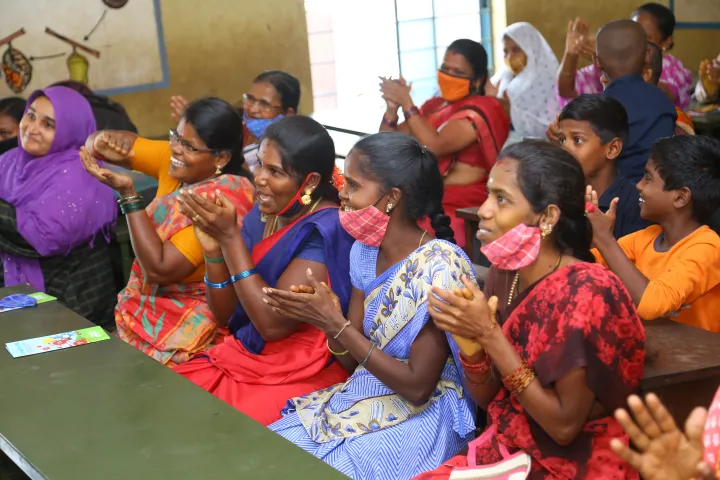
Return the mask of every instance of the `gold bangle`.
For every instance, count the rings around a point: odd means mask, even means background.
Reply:
[[[348,354],[349,350],[347,350],[343,352],[336,352],[331,349],[329,345],[329,339],[330,338],[326,339],[326,346],[330,353],[336,356],[343,356],[347,354]]]
[[[513,396],[516,396],[526,389],[536,377],[535,373],[525,360],[514,372],[501,379],[505,386]]]

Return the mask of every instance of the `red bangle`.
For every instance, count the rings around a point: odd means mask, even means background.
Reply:
[[[398,122],[396,121],[392,121],[388,120],[386,116],[383,116],[383,123],[391,128],[396,128],[398,124]]]
[[[460,362],[462,367],[465,372],[472,374],[483,374],[487,373],[490,369],[492,364],[491,359],[486,353],[485,359],[479,362],[475,363],[470,363],[465,360],[462,355],[459,355]]]
[[[418,107],[414,105],[409,108],[410,109],[404,110],[403,110],[406,120],[407,120],[413,116],[418,115],[420,115],[420,111]]]

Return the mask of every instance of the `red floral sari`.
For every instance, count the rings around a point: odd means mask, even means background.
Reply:
[[[486,185],[487,175],[494,164],[497,156],[507,139],[510,129],[510,120],[498,100],[492,97],[478,96],[471,96],[463,100],[448,104],[440,97],[431,98],[420,109],[421,113],[435,129],[439,130],[452,120],[465,119],[471,122],[476,133],[477,141],[459,152],[439,158],[439,167],[443,176],[447,176],[457,162],[463,163],[486,170],[484,176],[477,182],[469,185],[455,186],[445,186],[443,204],[445,212],[451,219],[451,226],[455,234],[455,240],[460,247],[465,248],[464,221],[456,217],[455,212],[458,208],[479,207],[487,197]],[[422,227],[431,231],[429,222],[425,221]]]
[[[613,453],[609,446],[611,438],[619,438],[627,442],[629,438],[611,415],[616,408],[623,406],[628,395],[636,391],[644,373],[645,347],[645,332],[628,293],[617,277],[602,266],[585,263],[576,263],[552,273],[528,289],[509,306],[498,312],[506,335],[522,358],[533,368],[543,386],[548,387],[576,367],[585,367],[588,386],[608,416],[589,420],[571,444],[564,446],[557,445],[524,409],[518,400],[503,387],[489,405],[488,413],[497,434],[481,445],[475,445],[478,466],[502,461],[500,443],[512,454],[521,449],[532,457],[531,479],[636,479],[639,475]],[[507,300],[513,273],[491,269],[487,279],[486,295],[497,295],[503,305]],[[467,465],[467,457],[456,457],[436,470],[417,477],[425,480],[447,478],[454,467]]]

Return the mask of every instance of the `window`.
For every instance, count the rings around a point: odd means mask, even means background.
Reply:
[[[402,76],[413,85],[412,94],[415,104],[420,104],[437,93],[436,73],[447,47],[456,39],[467,38],[482,42],[491,58],[492,54],[490,23],[489,0],[305,0],[315,111],[376,107],[380,109],[384,104],[378,90],[378,76]]]

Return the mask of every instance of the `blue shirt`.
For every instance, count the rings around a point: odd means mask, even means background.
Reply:
[[[613,199],[619,197],[616,213],[616,219],[613,232],[613,236],[617,239],[648,227],[650,223],[642,218],[640,214],[639,201],[639,193],[635,185],[624,177],[618,175],[614,181],[598,199],[598,206],[603,212],[607,212]]]
[[[618,160],[618,173],[633,182],[637,182],[641,179],[654,142],[662,138],[672,136],[674,132],[677,113],[674,105],[666,93],[655,86],[645,82],[640,75],[628,75],[612,81],[604,91],[605,94],[621,102],[627,111],[629,122],[629,137]]]

